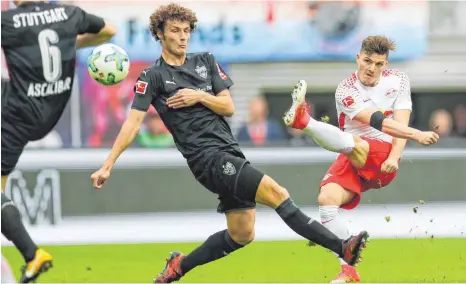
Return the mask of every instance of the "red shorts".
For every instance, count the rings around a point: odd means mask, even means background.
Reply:
[[[358,169],[352,165],[350,161],[346,155],[340,154],[335,162],[330,167],[320,185],[321,187],[329,183],[335,183],[356,194],[352,200],[346,204],[342,205],[341,208],[349,210],[355,208],[359,203],[361,199],[361,193],[371,189],[381,188],[387,186],[396,176],[397,172],[386,174],[381,172],[381,167],[384,161],[387,159],[392,147],[391,143],[375,139],[364,137],[363,139],[369,143],[370,147],[366,163],[362,168]]]

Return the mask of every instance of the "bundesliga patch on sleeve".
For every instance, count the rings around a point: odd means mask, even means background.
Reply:
[[[218,72],[220,76],[223,80],[227,80],[228,78],[226,74],[222,71],[218,63],[216,63],[216,64],[218,71]]]
[[[146,92],[148,84],[147,82],[142,81],[138,80],[140,81],[137,81],[135,88],[135,92],[141,94],[146,94]]]
[[[342,102],[345,107],[349,107],[354,104],[354,99],[350,96],[345,97],[342,101]]]

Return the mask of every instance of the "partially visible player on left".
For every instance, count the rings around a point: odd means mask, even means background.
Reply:
[[[20,282],[25,283],[33,281],[43,272],[48,270],[52,264],[52,256],[34,243],[23,225],[20,214],[14,203],[5,195],[4,191],[8,176],[14,169],[27,142],[41,139],[53,129],[63,112],[71,95],[75,72],[76,49],[100,44],[106,42],[116,33],[115,29],[101,18],[87,13],[78,7],[70,5],[57,5],[39,1],[13,1],[18,8],[1,12],[1,45],[5,55],[9,73],[9,80],[2,79],[1,140],[1,164],[2,186],[1,211],[1,230],[3,235],[12,242],[24,257],[26,264],[23,268]]]

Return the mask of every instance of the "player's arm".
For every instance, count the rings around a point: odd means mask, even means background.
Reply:
[[[177,92],[177,94],[167,99],[167,103],[170,108],[178,109],[185,107],[189,107],[199,102],[216,113],[216,114],[229,117],[233,115],[235,110],[234,104],[229,91],[229,87],[233,84],[232,80],[228,77],[214,59],[212,54],[208,53],[206,59],[210,67],[211,75],[212,90],[215,96],[207,92],[188,89],[183,89]]]
[[[396,100],[394,104],[394,114],[393,119],[403,125],[408,127],[412,110],[411,90],[409,78],[406,74],[402,73],[401,76],[400,88],[399,93]],[[394,137],[392,143],[392,149],[388,157],[398,160],[400,159],[404,150],[406,146],[407,140],[405,139]]]
[[[219,115],[231,117],[234,113],[234,105],[229,92],[227,88],[223,90],[215,96],[209,93],[203,91],[199,91],[191,89],[181,89],[174,96],[167,98],[167,103],[168,107],[175,109],[181,109],[179,108],[189,107],[199,102]]]
[[[99,45],[106,42],[112,38],[116,33],[116,29],[110,24],[106,21],[104,26],[99,32],[95,34],[91,33],[82,34],[77,36],[77,41],[76,45],[78,49],[86,47]]]
[[[215,57],[210,53],[207,54],[211,72],[212,80],[212,89],[216,97],[208,94],[204,96],[200,102],[207,107],[216,113],[220,115],[231,117],[235,111],[234,103],[231,97],[229,89],[233,84],[233,82],[230,77],[226,74],[222,68],[215,59]]]
[[[128,117],[123,124],[121,129],[116,139],[109,155],[104,163],[103,167],[107,170],[111,170],[114,164],[117,160],[119,156],[123,153],[134,140],[138,134],[146,113],[146,111],[142,111],[135,109],[131,109]]]
[[[123,124],[121,129],[115,141],[110,153],[103,166],[107,170],[111,170],[118,158],[128,147],[134,140],[138,134],[145,116],[149,108],[154,94],[153,89],[153,82],[156,80],[151,80],[151,74],[149,73],[146,77],[144,72],[139,78],[134,88],[135,96],[131,108],[129,116]]]
[[[417,136],[421,131],[410,127],[392,119],[386,118],[383,113],[379,110],[375,108],[366,108],[357,114],[353,119],[357,120],[363,123],[368,124],[373,127],[381,131],[394,137],[399,138],[413,140],[418,140]]]
[[[406,139],[398,138],[394,137],[392,143],[392,147],[391,151],[389,155],[390,158],[399,159],[400,159],[405,148],[407,141]],[[399,109],[401,110],[394,110],[394,115],[393,120],[405,126],[408,126],[410,120],[411,110],[403,109]]]
[[[103,19],[97,16],[87,13],[83,10],[77,7],[78,18],[79,16],[78,25],[78,33],[77,37],[76,46],[78,49],[80,48],[98,45],[108,41],[116,34],[116,29],[109,23]]]
[[[219,93],[215,97],[207,93],[204,93],[200,101],[203,105],[220,115],[230,117],[234,114],[235,110],[234,104],[228,89],[224,89]]]
[[[359,91],[353,86],[340,85],[337,90],[336,95],[336,100],[345,115],[349,116],[350,118],[371,126],[381,131],[394,137],[412,140],[417,140],[417,136],[421,131],[410,127],[394,120],[386,118],[380,110],[376,108],[366,108],[362,99],[359,94]]]

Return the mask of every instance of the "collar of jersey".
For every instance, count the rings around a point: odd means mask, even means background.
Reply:
[[[162,63],[168,66],[175,67],[181,67],[187,63],[192,57],[192,55],[188,53],[187,53],[185,62],[184,63],[184,64],[179,66],[175,65],[171,65],[166,62],[163,58],[162,55],[161,55],[159,59],[161,63]]]

